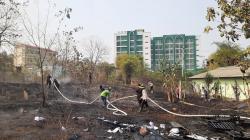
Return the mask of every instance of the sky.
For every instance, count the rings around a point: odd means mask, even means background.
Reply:
[[[195,35],[199,38],[198,42],[199,46],[197,48],[199,57],[197,57],[199,61],[197,65],[201,65],[203,60],[216,50],[216,48],[213,42],[224,41],[226,38],[221,38],[216,30],[213,31],[208,34],[203,32],[204,28],[209,24],[205,18],[207,7],[216,7],[216,0],[55,0],[57,8],[69,7],[73,9],[72,15],[69,23],[71,27],[82,26],[84,29],[75,36],[79,42],[79,46],[81,46],[81,41],[94,37],[102,40],[107,48],[109,56],[105,59],[110,62],[114,62],[114,33],[120,31],[128,30],[143,29],[147,32],[151,32],[151,36],[159,36],[171,34],[178,34]],[[243,48],[250,45],[250,40],[242,39],[236,42]],[[32,2],[37,3],[38,1],[42,8],[46,8],[46,4],[43,4],[44,0],[35,0]],[[35,4],[31,4],[31,15],[36,8]]]

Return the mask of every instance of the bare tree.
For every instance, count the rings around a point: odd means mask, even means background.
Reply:
[[[38,59],[37,57],[38,65],[39,70],[40,68],[41,78],[41,84],[42,88],[43,100],[42,105],[45,106],[46,102],[46,98],[44,82],[44,65],[46,62],[48,58],[47,58],[48,53],[53,46],[55,45],[56,41],[56,40],[61,32],[61,29],[64,22],[63,22],[67,17],[69,20],[72,9],[70,8],[65,8],[65,9],[54,14],[51,10],[55,8],[55,5],[50,3],[52,2],[48,0],[48,9],[45,16],[45,19],[41,19],[39,6],[38,4],[37,11],[37,21],[34,25],[28,17],[27,11],[23,11],[24,15],[22,18],[22,22],[25,30],[27,34],[27,37],[30,43],[35,47],[37,47],[38,51]],[[53,33],[52,28],[53,27],[49,27],[49,23],[51,16],[53,14],[53,18],[57,18],[56,23],[52,26],[57,28],[56,29]]]
[[[103,44],[100,40],[96,40],[90,39],[88,43],[85,47],[84,49],[84,53],[83,58],[84,56],[86,63],[87,61],[88,71],[88,78],[89,84],[92,84],[93,80],[93,76],[96,70],[97,65],[103,58],[106,53],[106,49],[105,49]]]
[[[20,37],[20,35],[18,29],[18,19],[20,15],[19,11],[21,10],[19,9],[26,5],[27,1],[22,3],[11,0],[0,0],[0,49],[3,44],[9,44],[13,45],[14,40],[18,37]]]
[[[77,49],[76,44],[77,46],[77,41],[75,39],[74,34],[78,32],[83,29],[80,25],[79,27],[76,27],[71,30],[67,31],[63,31],[63,35],[62,36],[58,36],[58,53],[59,51],[58,57],[59,65],[61,65],[63,74],[65,76],[67,69],[72,67],[72,65],[71,64],[69,68],[69,63],[73,64],[72,63],[72,61],[75,65],[76,61],[79,61],[80,55],[79,51]]]

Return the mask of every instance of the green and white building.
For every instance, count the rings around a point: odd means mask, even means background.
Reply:
[[[115,33],[115,54],[117,55],[126,53],[127,54],[135,54],[142,55],[144,60],[145,65],[150,69],[151,69],[151,36],[150,32],[146,32],[142,29],[136,29],[138,30],[130,31],[122,31]]]
[[[197,67],[196,62],[196,47],[197,45],[196,40],[197,42],[196,36],[192,35],[187,36],[183,34],[179,34],[181,35],[164,35],[160,37],[153,37],[151,41],[151,62],[152,70],[156,70],[160,68],[160,62],[164,59],[168,60],[171,63],[176,63],[180,65],[185,71],[195,71]]]
[[[196,36],[192,35],[186,35],[182,34],[174,35],[164,35],[159,37],[155,37],[151,38],[151,32],[146,32],[142,29],[132,31],[122,31],[115,33],[115,54],[117,55],[126,53],[127,54],[137,54],[143,56],[144,62],[149,69],[154,70],[158,70],[160,67],[160,63],[164,58],[171,63],[176,63],[180,65],[183,69],[183,71],[196,71],[197,66],[196,51],[197,44],[197,40]]]

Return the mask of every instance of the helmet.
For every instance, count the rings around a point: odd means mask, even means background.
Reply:
[[[111,91],[113,89],[110,87],[108,87],[108,90]]]
[[[139,83],[138,86],[140,88],[144,88],[144,87],[143,83]]]

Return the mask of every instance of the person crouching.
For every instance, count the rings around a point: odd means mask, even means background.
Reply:
[[[101,95],[101,99],[103,102],[103,104],[106,108],[107,104],[107,97],[110,96],[111,87],[109,87],[109,88],[102,91],[101,92],[100,97]]]

